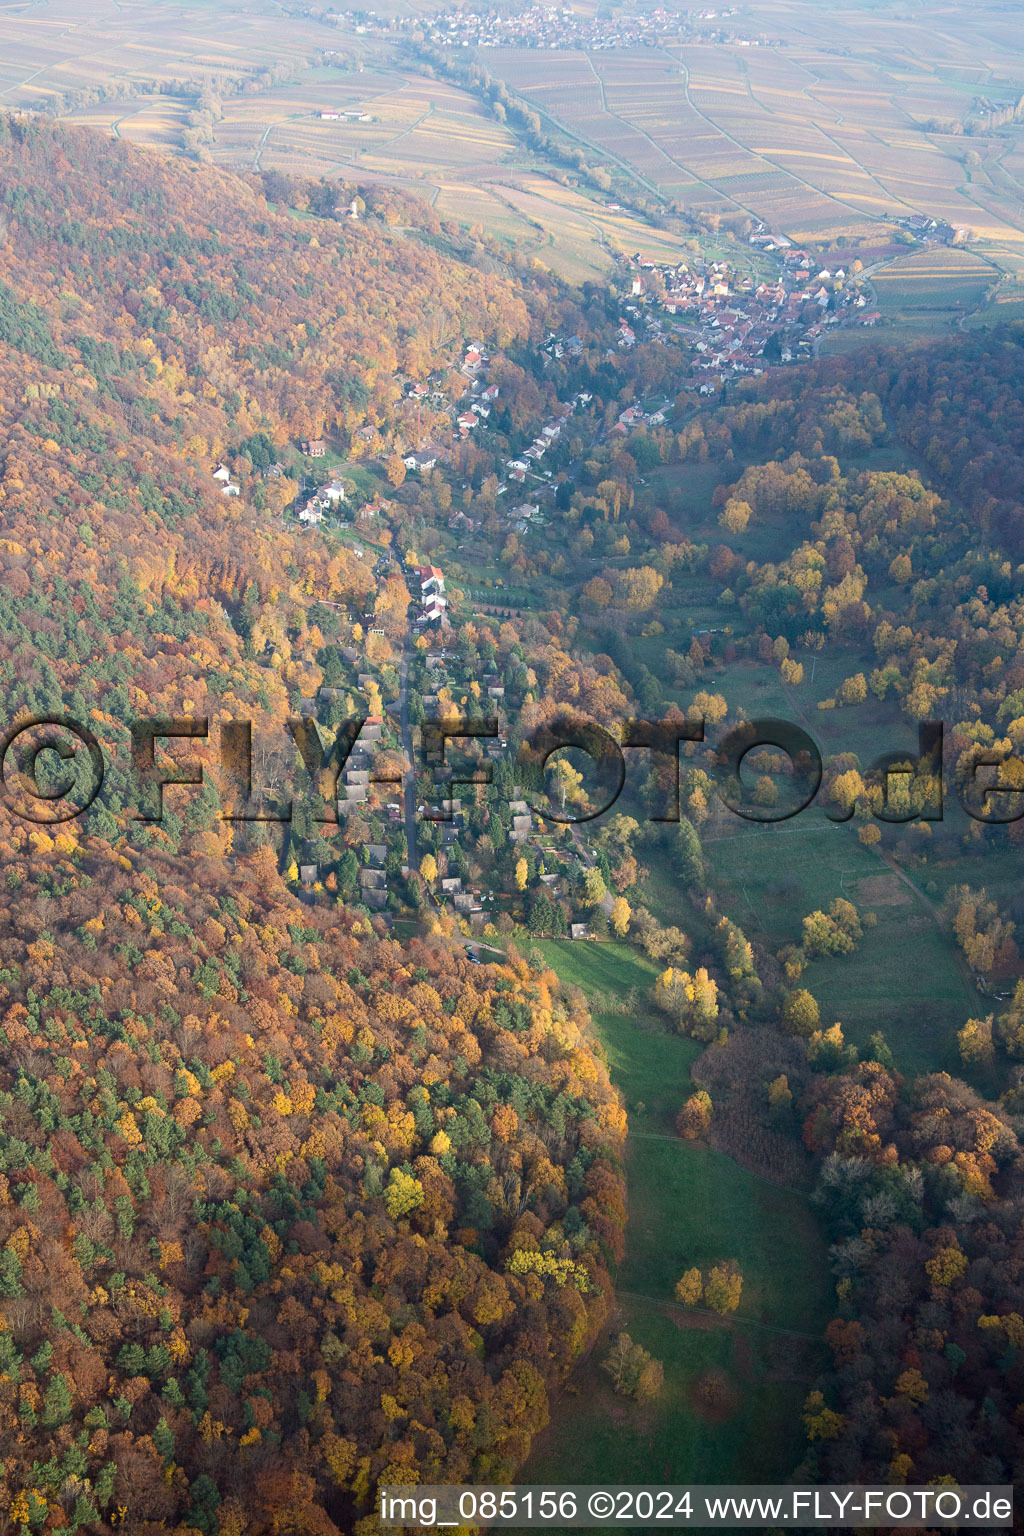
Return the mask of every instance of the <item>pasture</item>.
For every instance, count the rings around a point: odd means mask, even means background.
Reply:
[[[642,979],[649,987],[654,970],[624,945],[559,942],[540,946],[559,975],[583,987],[593,1000],[595,1027],[606,1051],[613,1080],[623,1094],[630,1125],[626,1164],[630,1207],[626,1255],[617,1275],[616,1307],[607,1327],[535,1448],[523,1473],[523,1481],[642,1482],[654,1464],[665,1481],[728,1480],[741,1474],[776,1480],[788,1476],[802,1451],[798,1412],[819,1356],[819,1336],[828,1318],[830,1289],[820,1232],[805,1195],[759,1180],[721,1153],[680,1141],[671,1130],[675,1112],[693,1087],[688,1071],[700,1047],[664,1029],[629,992]],[[727,1321],[676,1305],[672,1288],[684,1269],[731,1258],[738,1261],[745,1281],[739,1311]],[[665,1388],[655,1401],[640,1405],[616,1396],[599,1363],[620,1328],[652,1352],[665,1368]]]
[[[708,838],[705,854],[722,909],[771,952],[800,941],[802,917],[814,910],[825,910],[837,896],[853,901],[863,918],[872,913],[875,919],[851,956],[816,958],[806,968],[800,980],[818,999],[824,1028],[840,1021],[846,1041],[865,1051],[872,1035],[881,1030],[901,1070],[911,1075],[938,1070],[961,1071],[954,1035],[968,1017],[982,1005],[980,997],[963,976],[948,930],[938,924],[915,889],[921,877],[913,874],[909,888],[875,853],[859,844],[854,826],[830,823],[821,809],[813,807],[800,816],[771,828],[754,828],[739,821]]]
[[[825,1026],[840,1020],[847,1040],[864,1050],[875,1032],[882,1031],[902,1071],[961,1070],[954,1036],[969,1016],[989,1010],[954,946],[948,925],[935,914],[950,883],[986,885],[1005,911],[1015,896],[1013,859],[972,852],[961,842],[969,824],[949,789],[945,821],[932,829],[901,876],[857,839],[858,823],[835,824],[825,815],[824,800],[778,826],[760,826],[737,817],[712,799],[710,817],[700,829],[710,881],[721,909],[770,954],[801,940],[803,917],[843,896],[875,920],[852,956],[813,960],[801,978],[819,1000]],[[714,588],[703,573],[676,573],[670,598],[658,610],[664,633],[632,642],[635,658],[661,679],[666,701],[688,707],[698,686],[723,695],[730,709],[726,722],[707,734],[715,741],[739,718],[778,717],[803,726],[817,742],[823,758],[853,752],[865,769],[882,751],[913,749],[914,729],[892,700],[826,710],[818,709],[858,667],[871,671],[872,654],[791,652],[804,666],[804,682],[786,687],[776,666],[748,659],[716,663],[712,674],[689,686],[676,686],[666,674],[665,649],[685,650],[694,627],[743,626],[739,614],[714,606]],[[708,543],[720,534],[710,496],[720,473],[715,465],[665,465],[650,475],[648,491],[688,539]],[[729,541],[742,561],[777,558],[788,534],[782,523],[762,515]],[[652,868],[642,898],[663,922],[683,923],[676,878],[668,867]],[[883,451],[844,462],[849,472],[890,467]],[[978,265],[968,253],[936,252],[934,256],[955,259],[958,272],[973,279]],[[882,848],[903,842],[895,831],[886,834]],[[881,342],[887,331],[860,333]],[[743,470],[742,458],[732,467],[736,478]],[[937,261],[922,272],[942,270]]]

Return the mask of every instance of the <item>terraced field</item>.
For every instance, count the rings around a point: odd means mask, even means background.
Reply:
[[[921,312],[967,312],[977,308],[998,274],[994,265],[971,252],[952,249],[915,252],[894,263],[874,276],[874,284],[881,313],[898,317],[909,317]]]
[[[92,0],[55,0],[45,6],[9,7],[0,12],[0,99],[5,105],[50,110],[55,106],[71,111],[92,105],[104,95],[123,103],[137,95],[154,94],[186,81],[220,88],[282,64],[294,70],[304,69],[324,39],[322,27],[298,17],[285,29],[273,12],[240,11],[221,3],[186,6],[151,0],[144,6],[107,7]]]
[[[980,13],[946,6],[934,29],[926,30],[850,6],[825,12],[781,0],[769,0],[742,13],[752,45],[676,43],[593,52],[488,49],[485,64],[566,132],[630,165],[639,182],[696,213],[754,215],[798,242],[828,241],[840,235],[850,243],[873,243],[895,219],[923,215],[965,228],[1001,267],[1014,250],[1024,251],[1024,124],[1018,121],[987,129],[982,101],[1013,104],[1024,87],[1024,50],[1019,32],[995,6]],[[981,112],[966,137],[964,124]]]
[[[620,177],[630,176],[639,194],[709,220],[757,218],[799,243],[885,245],[900,220],[923,215],[969,231],[972,247],[1008,275],[1024,266],[1024,122],[1011,111],[1024,92],[1024,33],[994,0],[970,10],[946,0],[924,26],[848,1],[824,11],[796,0],[754,0],[728,41],[676,40],[606,49],[498,47],[480,51],[480,63],[535,107],[544,124]],[[418,72],[414,58],[391,40],[267,10],[241,10],[230,0],[180,7],[165,0],[108,10],[99,0],[57,0],[0,11],[0,103],[60,111],[158,149],[181,147],[198,91],[219,93],[225,114],[215,126],[212,158],[225,166],[388,181],[420,189],[449,216],[526,248],[538,259],[574,280],[606,269],[617,244],[660,255],[644,221],[618,231],[580,195],[555,197],[541,184],[548,167],[468,92]],[[320,121],[319,106],[365,110],[368,122]],[[404,0],[385,1],[385,10],[408,15]]]

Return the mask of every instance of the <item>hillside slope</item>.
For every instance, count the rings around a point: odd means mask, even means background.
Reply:
[[[260,432],[278,446],[295,435],[387,424],[397,396],[396,367],[423,364],[437,313],[498,346],[535,324],[520,288],[447,259],[396,227],[399,205],[344,227],[275,213],[255,189],[211,171],[175,165],[81,133],[0,119],[0,668],[10,721],[65,711],[95,731],[108,761],[104,790],[83,818],[50,825],[14,814],[11,767],[0,822],[0,1430],[11,1529],[223,1533],[371,1529],[375,1480],[493,1480],[516,1469],[547,1412],[547,1397],[600,1325],[623,1217],[618,1151],[623,1118],[581,1009],[520,960],[475,970],[441,941],[397,943],[360,911],[303,906],[283,885],[272,837],[227,832],[214,788],[169,799],[162,824],[134,821],[128,729],[141,716],[249,717],[277,731],[317,680],[324,641],[309,615],[312,596],[361,604],[372,582],[361,560],[315,533],[291,534],[275,513],[288,488],[230,501],[209,478],[214,459]]]

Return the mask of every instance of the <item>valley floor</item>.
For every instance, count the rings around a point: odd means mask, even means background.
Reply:
[[[694,1087],[689,1071],[701,1047],[673,1033],[631,997],[631,988],[650,990],[655,968],[624,944],[551,942],[539,946],[559,973],[586,991],[614,1082],[624,1097],[629,1119],[627,1162],[629,1220],[626,1253],[616,1278],[616,1304],[601,1338],[561,1399],[520,1476],[521,1483],[640,1483],[658,1477],[670,1482],[782,1481],[790,1476],[803,1450],[800,1409],[822,1356],[821,1334],[829,1314],[830,1282],[823,1237],[804,1190],[791,1190],[758,1178],[721,1152],[681,1140],[673,1131],[675,1113]],[[616,1396],[600,1362],[620,1329],[649,1350],[665,1369],[665,1386],[656,1400],[641,1404]],[[684,1269],[737,1259],[745,1280],[739,1310],[728,1319],[674,1302],[673,1288]]]

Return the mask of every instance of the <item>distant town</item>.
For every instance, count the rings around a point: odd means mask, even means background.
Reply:
[[[657,7],[644,14],[584,15],[570,8],[532,4],[512,13],[453,8],[428,15],[385,17],[372,10],[331,13],[324,19],[340,28],[366,33],[408,36],[437,46],[470,47],[586,48],[593,50],[617,48],[668,37],[679,37],[706,42],[750,47],[778,45],[776,41],[732,27],[728,21],[737,15],[737,8],[688,10]]]

